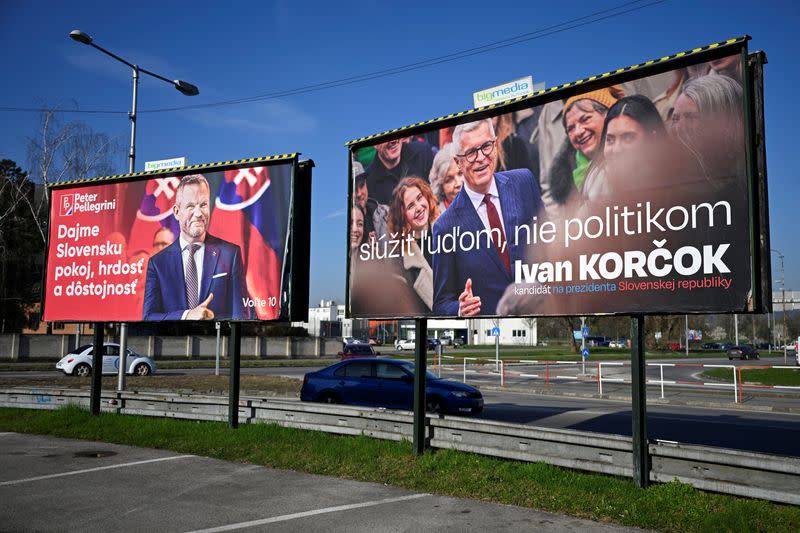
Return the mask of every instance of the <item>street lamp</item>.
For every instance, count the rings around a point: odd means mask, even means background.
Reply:
[[[783,313],[783,323],[784,357],[784,365],[788,364],[787,363],[787,349],[788,333],[786,323],[786,305],[785,288],[784,265],[784,255],[779,251],[775,249],[771,249],[771,251],[778,254],[780,258],[781,264],[781,275],[782,291]]]
[[[199,89],[194,85],[182,80],[172,80],[133,64],[98,45],[94,43],[92,37],[79,30],[72,30],[69,35],[76,42],[90,46],[124,64],[132,69],[133,89],[132,110],[128,115],[131,121],[131,137],[129,153],[129,173],[133,173],[135,164],[136,119],[139,75],[140,72],[163,81],[173,86],[181,93],[188,96],[194,96],[199,94]],[[127,344],[127,323],[120,323],[120,362],[118,378],[118,390],[124,390],[125,384],[125,360]]]

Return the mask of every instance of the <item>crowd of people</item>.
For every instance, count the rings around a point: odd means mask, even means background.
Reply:
[[[607,207],[652,198],[677,204],[688,198],[726,198],[735,203],[746,197],[744,104],[740,55],[736,55],[579,94],[543,105],[362,148],[353,153],[354,202],[351,219],[351,304],[353,313],[402,316],[421,315],[451,316],[494,315],[504,291],[513,283],[511,266],[515,260],[547,257],[548,252],[514,242],[514,229],[536,217],[538,221],[590,216]],[[490,230],[493,245],[477,250],[433,253],[423,240],[444,236],[456,225],[463,231]],[[397,258],[363,261],[358,252],[382,240],[409,239],[411,251]],[[511,314],[527,311],[506,303],[500,311]]]

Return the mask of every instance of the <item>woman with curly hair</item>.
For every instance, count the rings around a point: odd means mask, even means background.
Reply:
[[[418,177],[410,176],[400,181],[393,192],[389,213],[389,233],[392,239],[403,240],[403,252],[399,260],[400,271],[409,289],[411,289],[416,297],[417,310],[421,313],[431,312],[433,302],[433,277],[428,242],[433,224],[440,214],[437,200],[427,182]]]

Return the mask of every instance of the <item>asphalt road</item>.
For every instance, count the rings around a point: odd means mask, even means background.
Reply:
[[[428,531],[459,532],[463,531],[630,532],[639,530],[537,511],[532,509],[417,493],[395,487],[273,469],[163,451],[101,443],[13,433],[0,433],[0,527],[1,531],[162,532],[259,531],[292,532],[367,532]]]

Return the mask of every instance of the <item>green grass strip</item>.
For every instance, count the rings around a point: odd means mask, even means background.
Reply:
[[[243,425],[235,431],[220,423],[110,414],[94,417],[84,410],[71,406],[53,411],[0,408],[0,430],[48,435],[170,450],[220,459],[363,481],[385,483],[417,491],[528,507],[590,519],[669,532],[745,532],[758,531],[795,532],[800,530],[800,508],[704,492],[679,482],[655,485],[645,490],[636,488],[628,479],[578,472],[545,464],[513,461],[448,450],[428,452],[423,457],[414,457],[410,443],[378,440],[362,436],[341,436],[264,424]]]
[[[800,386],[800,367],[793,369],[742,369],[741,375],[745,385],[749,383],[753,384],[787,386]],[[713,379],[721,381],[733,382],[733,373],[731,369],[718,368],[703,371],[703,376]]]

